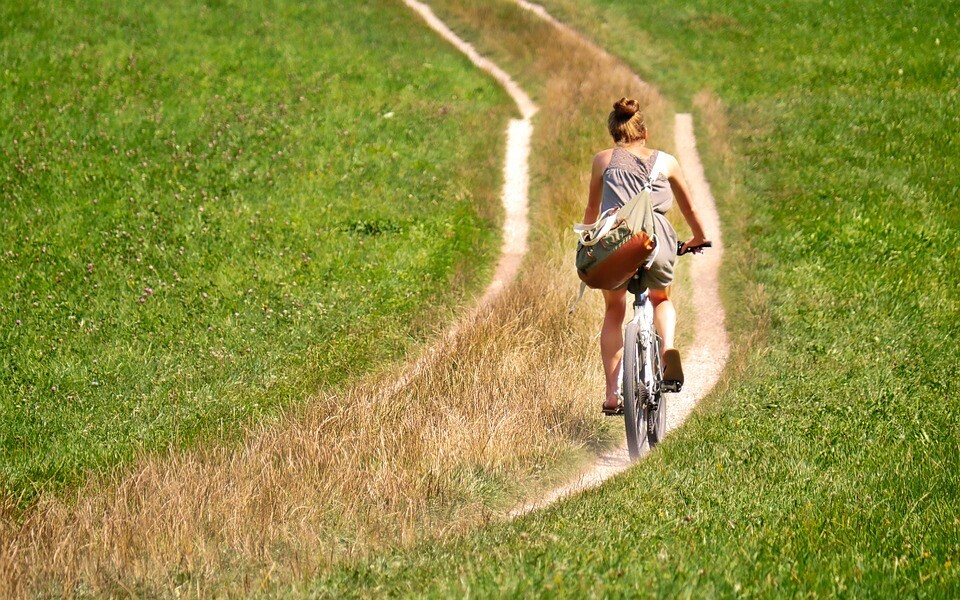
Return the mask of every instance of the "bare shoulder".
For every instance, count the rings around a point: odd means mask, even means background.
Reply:
[[[610,163],[614,149],[610,148],[601,151],[595,154],[593,161],[593,170],[595,173],[603,171]]]
[[[660,172],[664,174],[668,179],[682,174],[680,166],[676,158],[672,155],[664,151],[660,151],[659,154],[658,159],[661,163],[661,167]]]

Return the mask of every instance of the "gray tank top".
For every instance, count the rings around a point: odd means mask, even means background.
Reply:
[[[613,151],[610,162],[603,174],[603,184],[601,212],[622,206],[640,192],[647,181],[654,164],[660,154],[656,149],[646,161],[621,147],[616,147]],[[661,173],[652,184],[651,198],[653,210],[664,215],[673,205],[673,194],[667,178]]]

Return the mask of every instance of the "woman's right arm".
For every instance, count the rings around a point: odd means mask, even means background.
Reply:
[[[594,156],[592,167],[588,201],[585,211],[583,223],[588,224],[595,223],[599,216],[602,200],[603,178],[603,173],[610,161],[610,151],[603,151]]]

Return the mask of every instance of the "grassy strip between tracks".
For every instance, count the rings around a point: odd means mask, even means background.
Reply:
[[[699,115],[701,148],[722,206],[730,255],[726,292],[737,351],[728,378],[691,420],[644,463],[604,487],[532,515],[441,544],[387,556],[332,574],[315,585],[321,593],[367,592],[428,595],[769,596],[901,596],[954,597],[960,594],[960,411],[957,382],[960,239],[960,112],[958,14],[947,2],[813,3],[695,0],[643,7],[641,19],[633,2],[555,2],[546,3],[560,17],[571,21]]]
[[[432,35],[410,34],[417,18],[397,3],[287,2],[144,3],[106,0],[95,2],[6,3],[0,11],[0,133],[0,346],[0,489],[27,504],[39,490],[57,490],[85,479],[85,472],[122,464],[143,452],[230,438],[244,425],[275,413],[310,392],[397,358],[416,341],[443,326],[456,299],[480,285],[498,249],[499,189],[505,123],[514,110],[508,97],[457,52]]]

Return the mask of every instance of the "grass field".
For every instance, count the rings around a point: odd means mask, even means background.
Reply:
[[[603,487],[538,513],[441,544],[427,544],[338,571],[320,580],[313,589],[333,596],[353,592],[427,595],[761,596],[956,597],[960,592],[960,406],[957,383],[960,261],[960,108],[959,16],[951,2],[859,3],[742,2],[735,7],[718,0],[694,0],[644,7],[641,19],[633,2],[554,2],[547,7],[623,57],[682,106],[696,110],[709,174],[719,194],[731,256],[725,293],[737,348],[729,377],[690,421],[641,465]]]
[[[947,51],[948,35],[929,31],[932,22],[957,26],[947,7],[919,5],[866,8],[841,3],[823,15],[812,5],[747,4],[735,13],[716,0],[648,8],[650,18],[637,19],[634,3],[550,3],[551,11],[583,28],[697,114],[702,149],[727,222],[726,239],[732,246],[726,291],[738,348],[728,379],[692,420],[642,465],[603,488],[512,523],[499,523],[467,535],[531,483],[549,481],[554,469],[611,440],[611,425],[597,417],[592,393],[601,388],[595,348],[596,302],[564,319],[574,280],[569,268],[569,224],[580,215],[589,156],[606,141],[602,126],[611,98],[622,92],[647,94],[657,145],[670,138],[663,99],[632,84],[627,73],[503,1],[433,2],[441,16],[519,79],[542,108],[535,122],[532,256],[519,280],[483,317],[440,346],[414,381],[384,406],[377,377],[347,386],[342,396],[321,395],[307,410],[256,431],[237,451],[214,444],[146,461],[122,477],[88,485],[66,502],[47,496],[21,523],[0,522],[0,589],[27,594],[249,595],[259,593],[474,595],[532,594],[601,595],[958,595],[957,418],[953,316],[957,307],[956,127],[956,52]],[[430,56],[451,54],[433,35],[419,39],[413,17],[399,7],[382,7],[367,21],[356,21],[339,6],[336,17],[356,26],[335,34],[365,37],[383,14],[386,39],[431,44]],[[491,105],[500,97],[453,58],[445,77],[480,82]],[[902,152],[914,157],[901,171],[888,168]],[[915,43],[921,31],[934,37],[933,51]],[[493,188],[489,177],[478,177],[467,189]],[[891,56],[904,59],[893,76],[884,62]],[[895,8],[906,17],[890,26],[886,18]],[[455,120],[479,118],[469,105]],[[853,60],[864,38],[871,53]],[[299,12],[286,29],[297,30],[305,15]],[[373,77],[352,89],[365,90],[380,80]],[[370,129],[365,150],[381,139]]]
[[[499,177],[505,124],[513,109],[504,92],[436,37],[409,31],[416,18],[396,3],[284,2],[144,3],[104,0],[95,2],[4,3],[0,10],[0,136],[0,338],[0,489],[24,505],[41,490],[58,490],[147,452],[235,438],[241,427],[282,411],[314,391],[389,362],[450,320],[450,309],[466,292],[478,289],[498,249]]]
[[[0,519],[0,594],[7,596],[65,595],[243,596],[298,587],[321,571],[397,546],[469,530],[510,509],[519,499],[566,476],[568,469],[618,440],[622,429],[596,411],[603,386],[595,339],[600,317],[597,295],[588,296],[572,318],[567,312],[578,283],[571,269],[569,224],[581,216],[592,153],[609,142],[604,123],[612,99],[626,92],[644,101],[657,143],[671,139],[672,115],[656,91],[637,83],[624,65],[600,57],[573,37],[556,38],[551,28],[517,7],[480,1],[444,3],[437,7],[446,21],[513,74],[541,108],[533,123],[530,255],[516,281],[483,310],[467,313],[452,335],[432,336],[429,350],[384,373],[362,376],[311,395],[301,408],[249,428],[237,444],[196,444],[194,448],[150,455],[105,476],[92,477],[70,494],[45,493],[16,519]],[[391,8],[369,17],[367,28],[405,23],[404,35],[415,39],[428,30],[417,21],[403,22]],[[484,189],[500,183],[499,165],[484,175],[456,182]],[[438,40],[417,59],[420,63],[451,51]],[[486,113],[482,127],[498,129],[507,124]]]

